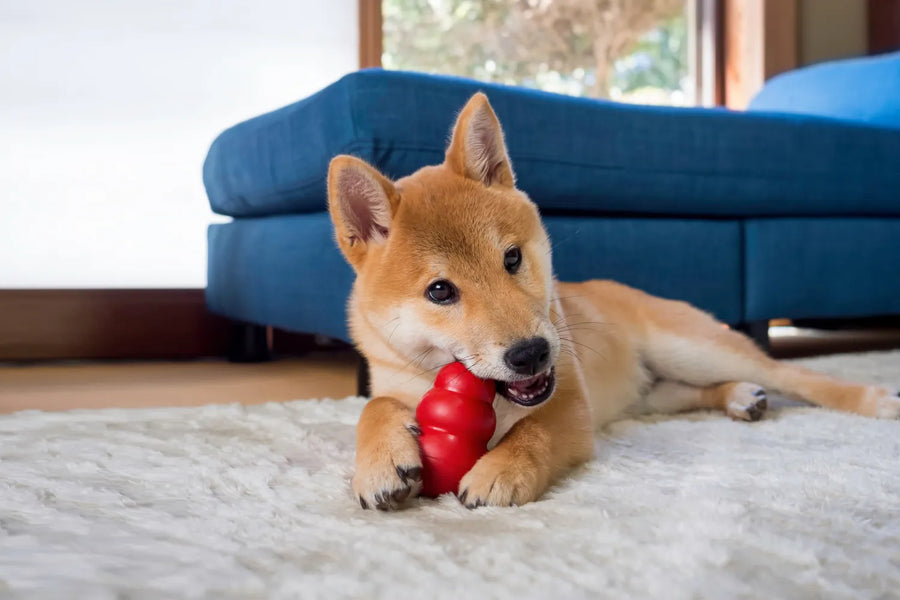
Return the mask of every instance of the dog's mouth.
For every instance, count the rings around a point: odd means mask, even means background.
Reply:
[[[539,405],[549,399],[555,388],[556,379],[554,367],[530,378],[514,381],[496,381],[497,392],[512,402],[522,406],[531,407]]]

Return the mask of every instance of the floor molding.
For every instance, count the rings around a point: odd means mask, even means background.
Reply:
[[[226,352],[231,325],[228,320],[211,314],[206,309],[203,289],[49,289],[45,290],[0,290],[0,361],[19,361],[58,359],[183,358],[206,356],[221,356]]]

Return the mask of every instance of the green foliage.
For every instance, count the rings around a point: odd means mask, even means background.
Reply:
[[[523,69],[523,65],[516,63],[506,63],[495,68],[491,67],[492,53],[479,37],[488,24],[503,18],[511,9],[509,3],[501,0],[383,0],[384,42],[383,63],[386,68],[461,75],[486,80],[513,83],[515,74]]]
[[[660,21],[656,29],[635,33],[636,42],[615,58],[613,65],[603,65],[599,71],[595,56],[595,40],[590,29],[573,19],[563,18],[553,22],[566,24],[567,28],[547,32],[541,24],[530,23],[527,9],[531,0],[383,0],[384,40],[383,64],[387,68],[460,75],[489,81],[533,87],[576,95],[623,96],[649,89],[660,93],[679,92],[687,82],[688,67],[686,18],[683,14]]]
[[[646,33],[630,53],[616,61],[612,83],[625,94],[642,88],[654,88],[671,91],[682,90],[689,72],[688,57],[687,20],[683,14],[659,24],[658,28]]]

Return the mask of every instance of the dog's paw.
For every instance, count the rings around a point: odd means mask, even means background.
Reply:
[[[896,419],[900,418],[900,392],[896,389],[877,386],[871,386],[867,388],[867,403],[871,407],[870,414],[876,418],[889,419]]]
[[[755,384],[743,382],[739,382],[732,385],[728,391],[724,404],[726,414],[736,420],[751,421],[757,421],[762,418],[767,408],[767,394],[763,388]]]
[[[515,460],[501,447],[493,450],[484,455],[462,479],[459,486],[459,500],[469,509],[483,506],[517,506],[537,499],[543,492],[545,486],[537,465],[522,456]]]
[[[403,507],[406,501],[417,496],[422,488],[422,467],[418,439],[421,432],[416,425],[408,425],[375,444],[358,452],[352,486],[362,508],[374,508],[380,510],[395,510]]]

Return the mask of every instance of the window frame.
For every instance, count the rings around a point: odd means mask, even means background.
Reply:
[[[700,106],[715,106],[724,104],[723,76],[722,27],[722,5],[726,0],[686,0],[691,3],[688,12],[688,25],[695,30],[695,35],[691,36],[690,59],[690,68],[696,92],[696,104]],[[382,0],[359,0],[359,68],[382,67],[383,31]]]
[[[689,22],[696,34],[692,36],[691,65],[698,106],[726,106],[742,110],[769,77],[798,66],[798,0],[690,0]],[[383,47],[382,0],[359,0],[359,68],[380,67]],[[879,0],[870,0],[870,5],[879,4]]]

